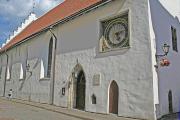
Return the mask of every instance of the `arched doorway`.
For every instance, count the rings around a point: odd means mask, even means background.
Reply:
[[[71,76],[70,74],[68,89],[69,87],[68,92],[68,108],[73,108],[81,110],[85,110],[85,99],[86,85],[86,81],[84,72],[82,66],[79,64],[77,64],[73,69]]]
[[[85,108],[85,86],[86,88],[85,83],[86,83],[85,80],[85,76],[83,71],[80,71],[80,72],[77,78],[77,82],[76,97],[76,108],[82,110],[86,109]]]
[[[169,113],[173,113],[173,107],[172,96],[172,92],[171,89],[168,93],[168,97],[169,107]]]
[[[112,81],[110,85],[109,92],[109,113],[118,114],[118,104],[119,90],[117,83],[114,81]]]

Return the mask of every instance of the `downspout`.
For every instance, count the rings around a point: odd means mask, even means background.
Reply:
[[[6,66],[5,73],[4,86],[3,97],[5,97],[6,85],[7,76],[7,72],[8,68],[7,70],[8,65],[8,61],[9,57],[6,50],[5,49],[5,54],[7,59],[6,60]]]
[[[54,37],[53,42],[54,46],[53,44],[54,51],[53,49],[54,53],[53,51],[53,59],[52,68],[50,69],[52,69],[51,73],[50,84],[50,100],[49,104],[51,104],[52,106],[54,99],[54,90],[55,76],[55,64],[56,58],[55,60],[56,56],[56,52],[57,44],[57,39],[56,35],[52,32],[52,27],[53,27],[52,25],[49,29],[50,32],[53,36]]]

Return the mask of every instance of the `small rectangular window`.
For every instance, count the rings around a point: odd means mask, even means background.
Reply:
[[[171,26],[172,39],[172,43],[173,49],[174,51],[178,52],[177,40],[177,36],[176,29],[175,28]]]

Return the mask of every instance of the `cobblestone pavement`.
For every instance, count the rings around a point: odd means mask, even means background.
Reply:
[[[39,108],[31,106],[21,104],[13,102],[6,101],[4,100],[0,100],[0,120],[82,120],[82,119],[69,116],[62,114],[61,114],[54,112]]]
[[[69,109],[58,107],[46,104],[43,104],[25,101],[14,99],[10,101],[4,98],[0,98],[0,120],[136,120],[134,119],[119,117],[112,115],[105,115],[92,113]]]

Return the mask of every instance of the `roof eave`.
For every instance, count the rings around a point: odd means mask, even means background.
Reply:
[[[107,4],[108,3],[112,1],[115,1],[113,0],[103,0],[99,2],[86,8],[79,11],[78,12],[71,15],[63,19],[56,22],[41,30],[23,39],[22,41],[18,42],[6,49],[1,48],[0,53],[1,54],[21,44],[34,37],[37,36],[43,32],[44,32],[51,28],[60,24],[63,24],[78,17],[90,12],[93,10],[94,10],[102,6]]]

